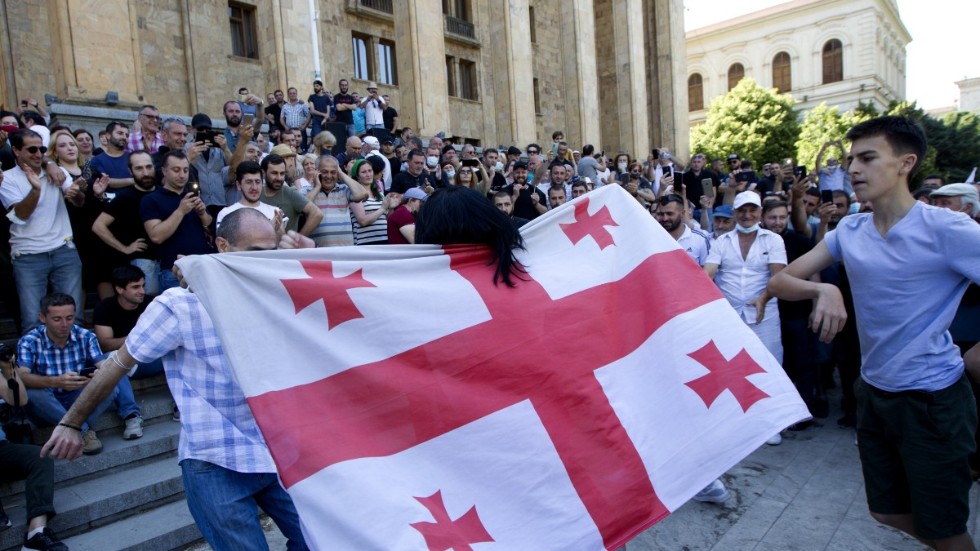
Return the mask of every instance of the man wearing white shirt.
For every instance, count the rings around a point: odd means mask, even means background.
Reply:
[[[3,173],[3,184],[0,188],[0,200],[11,222],[10,237],[12,262],[17,291],[20,299],[21,320],[26,330],[38,324],[40,299],[47,294],[49,281],[55,291],[70,294],[77,304],[81,304],[81,262],[76,250],[65,204],[66,200],[80,207],[85,199],[79,184],[75,184],[63,168],[54,168],[64,174],[64,184],[56,183],[42,166],[46,151],[41,136],[32,130],[26,129],[10,134],[9,141],[18,165]]]
[[[220,227],[222,220],[229,214],[243,208],[251,208],[258,211],[271,221],[279,234],[283,233],[282,211],[274,206],[260,201],[263,185],[261,166],[257,162],[245,161],[238,165],[236,172],[236,183],[242,198],[236,203],[222,209],[217,216],[216,227]]]
[[[662,197],[656,202],[654,216],[661,225],[678,243],[685,251],[698,265],[703,267],[707,259],[710,248],[710,238],[702,231],[693,229],[685,222],[686,214],[682,196],[675,194],[669,194]]]
[[[367,89],[368,94],[360,100],[359,105],[365,109],[365,129],[369,131],[377,129],[384,129],[384,124],[383,113],[387,105],[383,97],[378,94],[377,84],[373,82],[369,82]]]
[[[380,152],[380,143],[377,137],[373,136],[367,136],[362,140],[361,152],[364,157],[373,155],[379,157],[383,161],[385,166],[381,175],[384,183],[384,192],[390,189],[392,178],[390,163],[388,159]]]

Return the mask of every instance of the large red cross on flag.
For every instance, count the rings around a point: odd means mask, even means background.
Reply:
[[[317,549],[615,549],[674,510],[781,429],[810,415],[781,368],[694,262],[635,201],[616,186],[607,186],[548,213],[522,228],[528,249],[517,255],[528,276],[514,288],[493,285],[488,250],[474,246],[414,246],[360,247],[215,255],[183,259],[179,264],[214,320],[239,381],[276,462],[282,482],[295,501],[310,545]]]

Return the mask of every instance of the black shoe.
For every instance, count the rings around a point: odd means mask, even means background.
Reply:
[[[856,423],[855,416],[852,414],[846,414],[837,420],[837,423],[840,428],[851,428],[855,427]]]
[[[12,524],[8,516],[5,512],[1,503],[0,506],[0,533],[6,530],[12,526]]]
[[[26,534],[23,549],[30,550],[55,551],[69,551],[69,548],[55,537],[53,533],[46,527],[28,540]]]
[[[807,429],[814,424],[812,420],[806,420],[808,421],[803,421],[789,426],[788,429],[791,431],[802,431]]]

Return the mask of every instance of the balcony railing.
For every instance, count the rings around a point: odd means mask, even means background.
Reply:
[[[393,0],[360,0],[360,4],[363,6],[371,9],[389,14],[393,14]]]
[[[450,16],[445,16],[446,24],[446,32],[469,39],[476,40],[474,24],[466,20]]]

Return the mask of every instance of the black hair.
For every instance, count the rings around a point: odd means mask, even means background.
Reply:
[[[50,307],[65,306],[69,305],[77,307],[74,298],[70,295],[60,292],[54,292],[45,296],[40,299],[40,312],[46,316]]]
[[[926,153],[927,142],[924,130],[918,123],[908,118],[899,116],[881,116],[857,124],[848,131],[844,138],[853,142],[859,139],[881,136],[885,139],[896,154],[915,154],[917,158],[913,167],[908,176],[911,177],[921,165]]]
[[[444,156],[444,154],[450,151],[455,151],[455,148],[453,144],[449,143],[448,143],[443,146],[441,152]]]
[[[593,145],[591,144],[585,144],[582,149],[581,154],[584,156],[590,156],[594,154],[595,149]]]
[[[0,110],[0,119],[7,117],[13,117],[17,121],[16,123],[19,128],[22,128],[23,126],[19,116],[15,112],[4,110]]]
[[[80,128],[73,131],[72,135],[77,139],[79,135],[83,134],[87,134],[91,140],[92,139],[94,142],[94,136],[87,130],[83,128]],[[1,114],[0,114],[1,117],[3,115]]]
[[[946,180],[944,176],[940,174],[931,174],[923,178],[923,180],[932,179],[938,179],[942,182],[945,183]]]
[[[542,149],[540,145],[536,143],[531,143],[526,146],[525,151],[529,149],[534,148],[540,153]]]
[[[768,201],[770,202],[763,201],[763,215],[774,209],[782,207],[789,208],[789,203],[783,200]]]
[[[520,274],[526,273],[514,255],[514,249],[524,249],[524,242],[519,232],[512,223],[509,217],[498,209],[481,194],[464,187],[453,186],[438,190],[425,201],[417,216],[416,225],[416,242],[422,244],[483,244],[489,246],[494,254],[490,264],[497,263],[493,278],[494,285],[502,281],[509,287],[515,287],[513,278],[523,279]]]
[[[132,265],[123,265],[114,269],[111,273],[111,282],[114,288],[120,288],[125,289],[130,283],[134,283],[145,279],[145,273],[138,268]]]
[[[35,124],[43,126],[47,126],[47,125],[43,117],[38,113],[34,111],[25,111],[21,113],[21,117],[25,117],[31,120]]]
[[[120,127],[125,128],[128,132],[129,127],[121,122],[117,121],[112,121],[107,124],[105,129],[108,134],[112,133],[116,127]]]
[[[162,161],[161,166],[165,167],[168,166],[168,163],[171,158],[182,159],[187,159],[187,157],[183,150],[173,149],[166,152],[163,157]]]
[[[410,161],[413,157],[420,156],[424,158],[426,157],[426,154],[420,149],[412,149],[408,154],[406,159]]]
[[[132,163],[133,158],[139,154],[145,155],[149,156],[152,162],[152,156],[149,151],[143,150],[137,150],[130,153],[127,157],[127,165],[131,172],[132,173],[133,164]]]
[[[284,158],[279,155],[274,153],[270,153],[270,154],[263,158],[260,166],[263,171],[267,171],[269,165],[276,165],[285,164]]]
[[[810,187],[805,191],[805,195],[808,195],[813,196],[819,198],[821,195],[819,190],[815,187]]]
[[[846,198],[847,202],[848,206],[849,205],[851,204],[851,200],[849,194],[842,190],[833,190],[832,195],[833,193],[833,197],[842,197]]]
[[[11,147],[19,150],[24,147],[24,140],[29,137],[38,139],[42,139],[39,133],[29,129],[22,129],[12,133],[8,137]]]
[[[252,174],[257,174],[262,175],[262,168],[257,162],[251,161],[242,161],[236,168],[235,176],[237,182],[240,182],[245,175]]]

